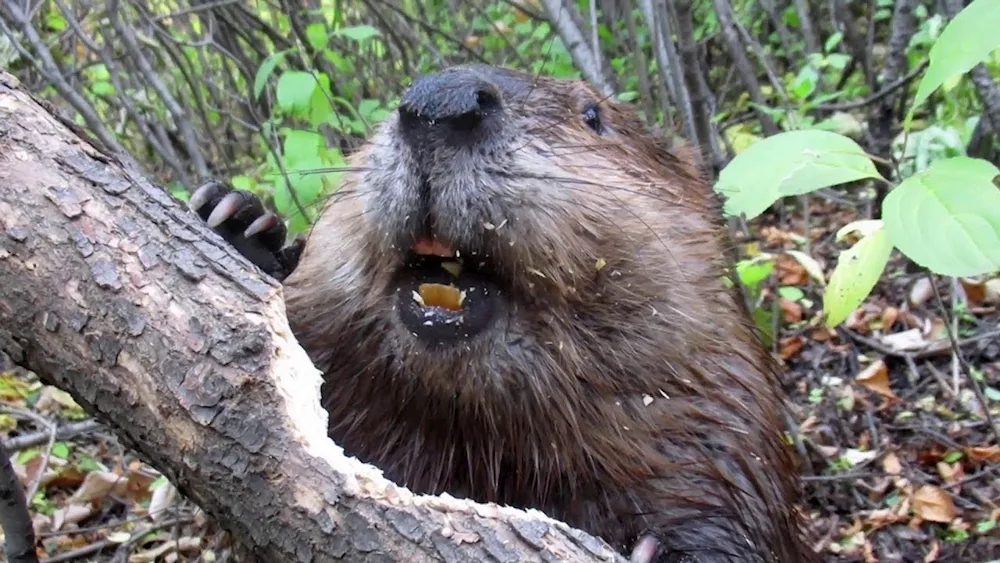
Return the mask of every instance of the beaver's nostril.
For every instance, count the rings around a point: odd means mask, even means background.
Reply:
[[[434,139],[441,139],[448,143],[461,143],[474,142],[489,136],[492,128],[487,123],[503,111],[502,96],[496,86],[475,70],[458,67],[439,73],[420,76],[407,91],[399,107],[401,131],[408,142],[416,146],[422,146]]]
[[[483,89],[476,92],[476,102],[480,110],[485,112],[487,111],[500,109],[500,101],[494,92]]]

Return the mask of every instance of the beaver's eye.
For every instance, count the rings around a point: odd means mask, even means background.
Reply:
[[[603,130],[599,109],[596,104],[591,103],[586,106],[583,112],[583,117],[586,124],[597,133],[601,134]]]

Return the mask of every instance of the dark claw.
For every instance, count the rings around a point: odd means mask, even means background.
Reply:
[[[207,224],[212,228],[216,228],[225,221],[233,217],[241,208],[244,203],[244,198],[241,192],[233,191],[224,196],[220,202],[215,206],[211,214],[207,220]]]
[[[270,212],[259,217],[250,224],[246,229],[243,234],[244,237],[249,238],[273,228],[278,225],[280,221],[278,217]]]
[[[250,192],[235,190],[225,183],[212,181],[196,189],[189,200],[189,206],[212,228],[245,257],[271,276],[281,280],[293,271],[298,262],[304,243],[301,239],[285,248],[287,228],[280,217],[267,211],[258,197]]]
[[[194,211],[198,211],[213,198],[218,196],[219,193],[226,189],[224,185],[218,182],[210,182],[195,190],[191,196],[188,203],[190,208]]]

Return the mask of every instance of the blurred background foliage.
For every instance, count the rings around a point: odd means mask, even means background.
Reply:
[[[263,195],[290,220],[293,233],[305,229],[324,196],[336,189],[345,158],[394,107],[406,84],[417,74],[464,62],[500,64],[553,76],[587,78],[622,101],[633,103],[654,128],[696,140],[714,172],[760,137],[791,129],[827,128],[853,137],[877,158],[903,157],[907,173],[927,167],[933,159],[972,151],[983,157],[994,155],[992,128],[982,126],[983,88],[972,78],[956,79],[923,108],[919,125],[902,155],[898,121],[933,40],[963,1],[725,0],[577,0],[393,0],[250,0],[16,0],[3,3],[0,63],[107,146],[133,154],[153,177],[181,198],[207,179],[220,178]],[[1000,60],[992,58],[987,73],[996,76]]]

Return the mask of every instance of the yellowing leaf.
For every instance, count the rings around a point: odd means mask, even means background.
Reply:
[[[837,265],[832,274],[823,296],[823,303],[827,326],[832,328],[844,321],[863,302],[879,279],[889,258],[892,247],[884,229],[879,228],[871,231],[851,247],[840,254]]]

